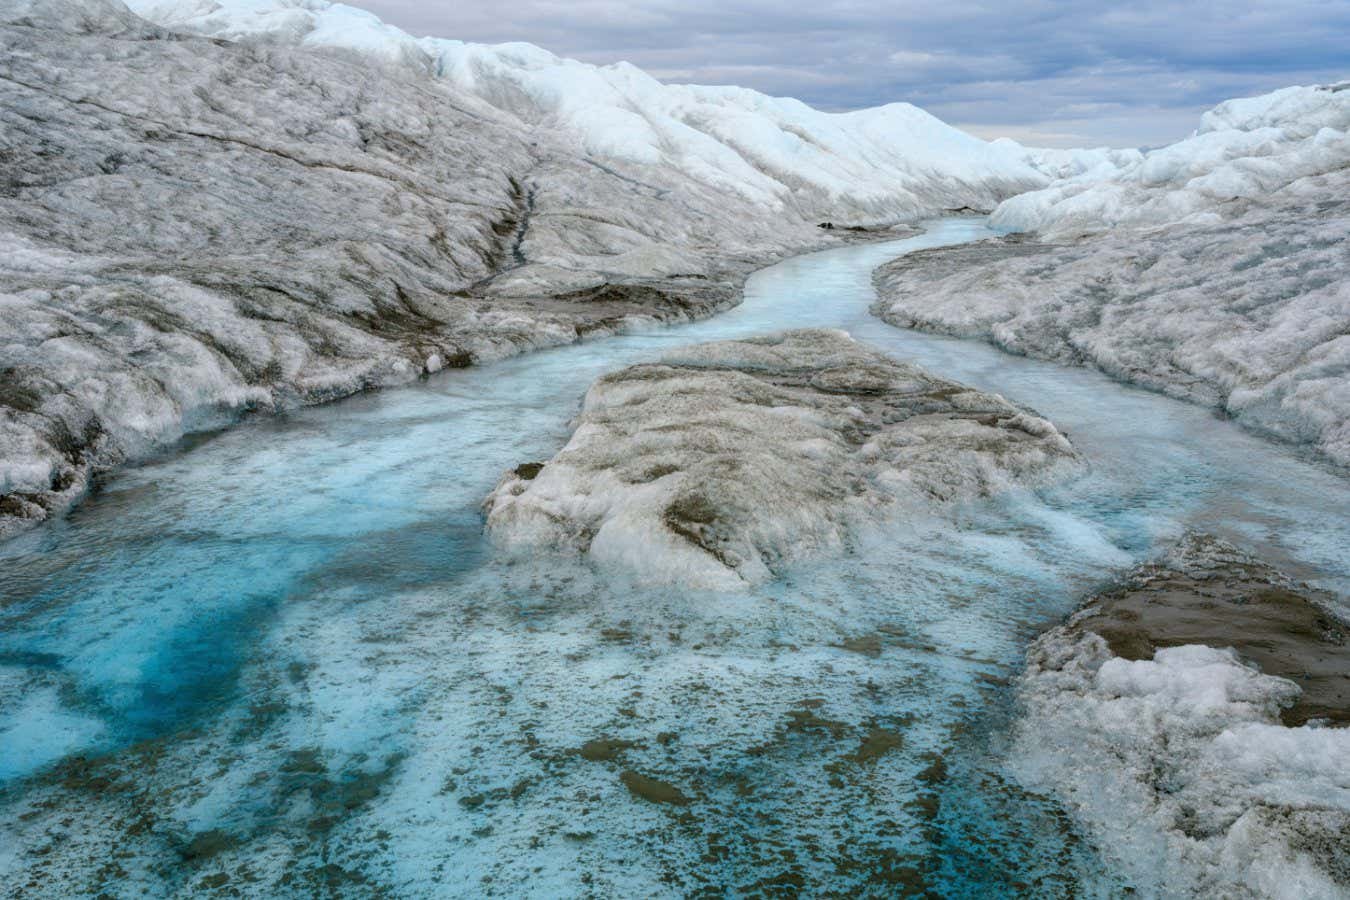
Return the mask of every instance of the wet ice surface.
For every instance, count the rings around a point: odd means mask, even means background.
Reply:
[[[873,267],[902,251],[988,235],[981,220],[946,220],[911,241],[844,248],[790,260],[753,277],[744,306],[705,323],[548,351],[276,418],[256,418],[169,457],[122,473],[67,520],[4,545],[0,645],[0,867],[10,894],[34,880],[52,890],[151,893],[218,888],[268,894],[334,889],[347,894],[680,895],[707,885],[884,893],[925,884],[947,895],[1066,891],[1081,881],[1106,891],[1113,881],[1050,803],[1018,792],[992,760],[1007,712],[1004,679],[1017,671],[1026,642],[1110,573],[1192,526],[1222,534],[1342,596],[1350,587],[1350,493],[1342,476],[1243,432],[1203,409],[1116,384],[1092,372],[1009,356],[982,344],[900,331],[867,316]],[[482,535],[478,505],[508,465],[553,455],[587,386],[599,374],[682,344],[804,326],[835,326],[934,372],[1032,406],[1068,433],[1093,466],[1092,474],[1052,491],[968,505],[957,519],[899,521],[841,555],[735,595],[645,590],[558,560],[496,560]]]

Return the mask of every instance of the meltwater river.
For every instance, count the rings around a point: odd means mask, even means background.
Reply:
[[[1345,595],[1350,589],[1350,482],[1321,464],[1248,434],[1206,410],[1118,384],[1095,372],[1009,356],[987,345],[893,329],[868,315],[873,268],[904,252],[990,236],[982,219],[943,219],[910,240],[841,248],[787,260],[751,277],[742,306],[706,322],[541,352],[281,416],[253,418],[118,475],[69,517],[0,547],[0,893],[152,894],[475,896],[895,895],[993,896],[1109,893],[1120,888],[1052,802],[1023,792],[999,767],[999,739],[1011,713],[1007,685],[1029,640],[1112,574],[1192,526],[1228,536],[1300,577]],[[643,589],[565,559],[499,560],[483,537],[479,504],[506,467],[547,458],[563,444],[585,388],[597,375],[681,344],[805,326],[835,327],[944,376],[1004,394],[1052,419],[1090,460],[1091,473],[1054,490],[974,504],[953,515],[894,523],[837,558],[805,563],[777,581],[735,596]]]

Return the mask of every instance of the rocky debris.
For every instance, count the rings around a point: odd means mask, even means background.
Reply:
[[[571,441],[539,470],[509,472],[485,503],[487,526],[500,545],[520,551],[569,550],[634,571],[643,579],[706,587],[732,587],[766,578],[805,553],[845,547],[852,529],[906,503],[930,506],[1042,482],[1079,466],[1078,454],[1049,421],[996,395],[983,393],[898,362],[836,330],[799,330],[746,340],[695,345],[603,377],[588,392]]]
[[[1146,231],[1120,231],[1063,244],[1021,236],[907,255],[878,269],[874,278],[879,298],[872,311],[891,324],[989,341],[1008,351],[1070,364],[1091,364],[1113,377],[1192,402],[1217,407],[1247,427],[1276,439],[1310,445],[1339,465],[1350,465],[1350,205],[1350,173],[1346,171],[1304,181],[1239,216],[1205,224],[1178,224]]]
[[[1015,731],[1012,766],[1027,787],[1060,798],[1141,895],[1343,897],[1350,887],[1346,837],[1350,832],[1350,728],[1350,698],[1349,627],[1331,612],[1332,597],[1291,580],[1230,544],[1205,535],[1189,535],[1158,561],[1142,565],[1033,645],[1017,691],[1022,715]]]

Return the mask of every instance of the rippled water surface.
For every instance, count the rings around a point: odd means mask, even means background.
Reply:
[[[752,277],[743,306],[707,322],[547,351],[275,418],[255,418],[117,476],[67,520],[0,546],[0,867],[7,894],[42,888],[129,896],[239,889],[243,894],[637,896],[807,891],[891,895],[930,889],[948,896],[1062,895],[1118,889],[1055,806],[1017,790],[996,763],[1010,677],[1030,636],[1070,610],[1083,593],[1189,526],[1220,532],[1342,596],[1350,589],[1350,495],[1345,478],[1197,408],[1116,384],[1096,373],[1008,356],[986,345],[895,330],[868,315],[872,269],[901,252],[988,236],[982,220],[955,219],[907,241],[842,248],[785,261]],[[803,326],[837,326],[898,356],[1036,408],[1064,429],[1092,462],[1092,474],[1048,493],[1000,499],[863,537],[843,558],[816,561],[750,593],[726,595],[649,590],[565,560],[499,561],[482,536],[478,505],[505,468],[550,456],[563,443],[586,386],[599,374],[679,344]]]

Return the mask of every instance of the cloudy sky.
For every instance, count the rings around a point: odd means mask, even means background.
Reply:
[[[1199,113],[1220,100],[1284,86],[1350,79],[1350,3],[1345,0],[1276,0],[1242,3],[1225,0],[1140,0],[1121,2],[1034,0],[908,0],[869,2],[830,0],[798,4],[774,0],[348,0],[413,33],[488,42],[524,40],[594,64],[627,60],[668,81],[745,85],[776,95],[794,96],[825,109],[844,110],[904,99],[983,137],[1007,136],[1044,145],[1149,146],[1176,140],[1193,130]]]

